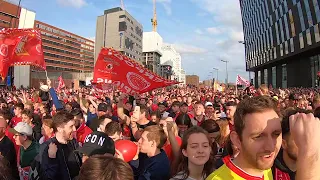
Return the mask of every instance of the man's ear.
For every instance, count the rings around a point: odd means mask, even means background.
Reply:
[[[230,134],[230,139],[233,145],[237,147],[241,152],[241,139],[239,135],[234,131],[233,130]]]
[[[286,140],[284,139],[282,139],[282,147],[285,151],[288,147],[288,145]]]

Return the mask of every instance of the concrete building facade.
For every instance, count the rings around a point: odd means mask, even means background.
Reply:
[[[84,85],[87,78],[92,78],[92,74],[94,67],[94,41],[88,39],[64,30],[59,28],[40,21],[35,21],[34,27],[40,31],[42,36],[43,49],[44,53],[44,57],[46,64],[49,78],[53,79],[55,85],[59,76],[62,76],[67,86],[71,87],[72,84],[77,87],[80,85]],[[32,87],[37,87],[39,79],[44,81],[46,77],[44,72],[33,68],[32,71]]]
[[[186,84],[188,85],[192,85],[196,87],[199,87],[199,83],[200,81],[199,76],[195,75],[186,75]]]
[[[130,58],[142,63],[142,52],[143,26],[135,19],[125,10],[124,10],[119,7],[105,10],[103,15],[97,17],[96,31],[95,42],[95,55],[94,59],[96,60],[101,48],[106,47],[111,47],[118,51],[122,52],[122,53]]]
[[[161,49],[163,42],[163,40],[161,36],[156,32],[144,32],[143,35],[143,65],[150,70],[159,75],[161,74],[161,68],[160,59],[162,55]]]
[[[174,49],[173,45],[168,44],[164,44],[162,47],[161,51],[163,55],[161,58],[161,64],[164,65],[172,65],[172,80],[181,81],[181,55]]]

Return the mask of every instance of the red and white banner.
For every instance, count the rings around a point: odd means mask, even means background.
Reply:
[[[39,31],[32,29],[25,29],[5,28],[0,30],[0,74],[3,78],[7,75],[9,67],[16,65],[31,65],[42,68],[42,69],[46,69],[42,47],[41,35]]]
[[[117,87],[123,92],[129,94],[142,93],[150,91],[155,89],[164,87],[180,83],[175,81],[174,81],[163,78],[150,71],[137,62],[129,58],[121,53],[110,48],[102,48],[97,60],[96,65],[95,63],[93,82],[98,83],[112,84]]]
[[[58,80],[59,81],[57,90],[59,90],[65,87],[65,84],[63,79],[61,75],[60,77],[59,75]]]
[[[239,75],[237,75],[236,84],[237,85],[245,85],[246,87],[250,86],[250,82],[247,80],[243,78]]]

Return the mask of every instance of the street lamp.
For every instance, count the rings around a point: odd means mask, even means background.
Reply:
[[[228,62],[230,61],[224,60],[220,60],[225,63],[226,63],[226,85],[228,85]]]
[[[251,83],[251,74],[250,70],[248,70],[249,74],[249,80]],[[241,44],[245,45],[247,44],[243,41],[237,41]]]
[[[211,69],[216,70],[217,74],[216,81],[218,81],[218,74],[219,70],[217,68],[213,68]]]

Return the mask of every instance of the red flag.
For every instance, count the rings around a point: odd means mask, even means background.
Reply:
[[[128,58],[128,57],[110,48],[103,48],[100,53],[97,60],[96,64],[95,64],[93,81],[97,83],[111,83],[114,85],[119,87],[121,91],[129,94],[142,93],[150,91],[155,89],[172,85],[180,83],[179,82],[168,80],[159,76],[145,68],[137,62]]]
[[[248,87],[250,86],[250,82],[239,75],[237,75],[236,84],[237,85],[246,85],[244,86]]]
[[[58,79],[59,82],[57,90],[59,90],[65,87],[65,84],[63,79],[62,76],[59,76]]]
[[[40,32],[38,30],[30,29],[20,29],[11,28],[5,29],[0,30],[0,76],[5,77],[7,73],[10,66],[19,65],[31,65],[39,67],[43,69],[46,69],[42,47],[42,43],[41,36]]]

